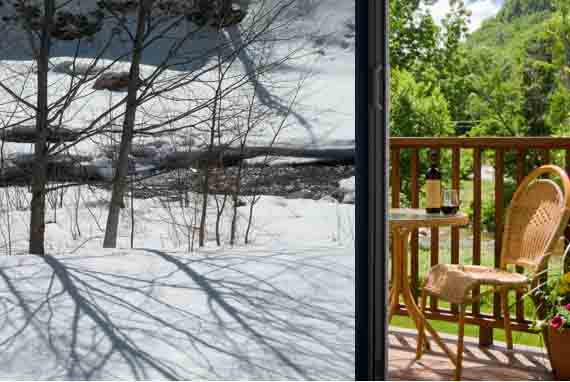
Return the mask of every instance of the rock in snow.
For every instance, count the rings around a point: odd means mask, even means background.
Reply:
[[[104,73],[98,77],[93,86],[93,89],[98,90],[102,90],[119,91],[127,89],[129,78],[129,72],[110,72],[108,73]],[[142,86],[143,81],[139,78],[138,86]]]

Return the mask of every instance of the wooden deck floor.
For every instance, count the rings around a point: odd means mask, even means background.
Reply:
[[[545,349],[515,345],[515,350],[510,352],[501,344],[497,344],[490,347],[480,348],[474,338],[466,337],[466,350],[464,354],[464,368],[462,380],[553,380]],[[432,342],[432,349],[426,352],[419,361],[415,361],[416,335],[414,331],[396,328],[391,328],[389,338],[389,380],[452,380],[454,369],[453,365],[443,352]],[[455,351],[455,337],[442,335],[446,343]]]

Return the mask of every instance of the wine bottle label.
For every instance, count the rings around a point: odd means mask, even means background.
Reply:
[[[426,180],[426,201],[427,205],[426,208],[441,208],[441,180]]]

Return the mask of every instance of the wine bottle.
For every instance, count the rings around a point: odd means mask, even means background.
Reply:
[[[437,166],[438,158],[438,153],[435,149],[430,152],[430,166],[426,173],[426,181],[425,188],[426,194],[426,213],[440,213],[441,209],[441,174]]]

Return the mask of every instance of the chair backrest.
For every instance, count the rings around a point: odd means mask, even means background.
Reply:
[[[532,272],[540,272],[546,267],[548,259],[567,225],[570,214],[570,180],[566,172],[559,167],[552,165],[546,165],[533,170],[522,182],[515,193],[507,211],[502,242],[501,265],[503,269],[510,264],[521,266]],[[563,191],[553,180],[540,178],[545,175],[556,176],[561,180]]]

